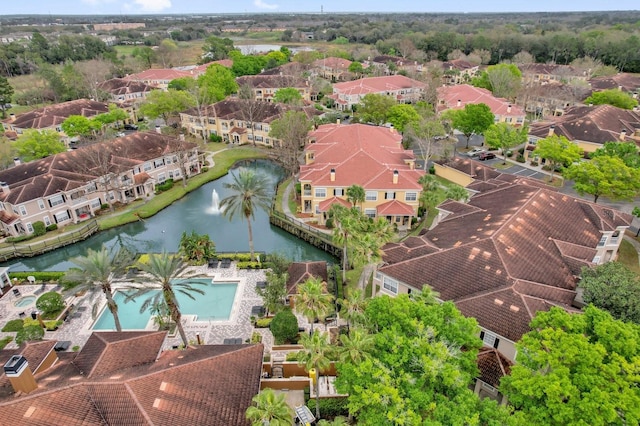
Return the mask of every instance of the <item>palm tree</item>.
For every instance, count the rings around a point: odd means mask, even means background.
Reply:
[[[125,276],[127,267],[134,263],[136,255],[125,248],[121,247],[117,250],[113,249],[109,250],[103,245],[100,251],[95,251],[90,248],[85,256],[77,257],[70,260],[78,267],[72,268],[65,274],[65,280],[80,283],[71,290],[74,292],[88,291],[92,300],[100,290],[104,294],[107,301],[107,306],[114,318],[115,326],[118,332],[122,331],[120,321],[118,315],[118,307],[113,298],[112,285],[115,280]],[[93,316],[95,317],[97,313],[98,303],[95,303],[93,307]]]
[[[365,271],[361,276],[361,280],[367,278],[373,271],[375,264],[379,263],[382,259],[382,247],[393,238],[394,232],[391,224],[383,218],[379,218],[373,221],[370,221],[367,227],[354,236],[354,240],[352,257],[354,265],[365,266]],[[360,282],[360,286],[364,289],[364,282]],[[371,292],[376,293],[375,289]]]
[[[350,335],[340,335],[340,340],[342,345],[340,353],[340,362],[350,362],[354,364],[358,364],[368,358],[370,353],[374,347],[375,341],[374,336],[370,334],[363,328],[352,328]]]
[[[219,203],[224,215],[231,220],[237,216],[244,217],[247,221],[251,259],[254,262],[254,248],[251,221],[257,208],[269,211],[272,196],[269,187],[269,182],[267,177],[252,170],[248,169],[241,169],[238,173],[233,175],[233,183],[225,183],[225,188],[230,189],[233,193],[225,198]]]
[[[313,325],[316,319],[326,316],[330,311],[334,296],[326,292],[326,283],[319,278],[315,277],[311,277],[297,287],[297,293],[294,297],[294,307],[296,311],[303,314],[311,323],[311,332],[313,332]]]
[[[340,312],[347,321],[348,330],[350,330],[351,322],[359,323],[361,324],[364,318],[364,312],[367,302],[361,289],[349,290],[347,297],[340,300],[341,308]]]
[[[285,394],[281,393],[277,394],[271,388],[264,388],[261,392],[254,396],[252,400],[255,405],[248,407],[245,414],[246,418],[251,422],[252,426],[262,426],[266,425],[275,426],[291,426],[294,414],[293,410],[287,405],[285,398]]]
[[[445,196],[449,199],[466,202],[469,198],[469,192],[463,187],[459,185],[455,185],[446,189]]]
[[[353,184],[346,189],[346,193],[347,199],[355,207],[359,202],[360,204],[365,201],[366,193],[363,187],[356,184]]]
[[[309,371],[314,368],[316,372],[316,418],[320,420],[319,402],[320,376],[320,372],[328,369],[330,365],[330,356],[333,352],[333,348],[328,341],[328,335],[326,332],[321,334],[317,330],[310,335],[303,335],[299,343],[303,346],[304,350],[299,353],[298,361],[299,365],[304,365],[306,370]]]
[[[150,254],[148,263],[139,263],[140,270],[150,275],[153,280],[149,282],[145,279],[145,286],[136,288],[134,292],[127,297],[127,301],[152,292],[141,306],[140,313],[159,302],[162,296],[169,311],[172,320],[176,325],[185,347],[188,345],[188,340],[181,322],[181,314],[178,301],[176,297],[176,291],[185,295],[194,300],[192,293],[204,294],[203,290],[192,287],[195,284],[202,284],[179,279],[185,277],[185,271],[188,266],[176,255],[172,255],[165,252],[161,254]],[[154,291],[158,290],[158,283],[160,286],[160,291]]]
[[[348,266],[348,255],[349,247],[348,245],[351,240],[351,235],[357,231],[362,214],[356,209],[350,209],[338,204],[333,204],[331,208],[331,213],[334,219],[334,226],[332,239],[334,243],[342,247],[342,279],[343,285],[346,281],[346,273]]]

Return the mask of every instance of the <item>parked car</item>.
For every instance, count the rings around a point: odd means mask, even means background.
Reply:
[[[124,127],[125,130],[138,130],[138,126],[134,124],[125,124]]]
[[[496,157],[495,153],[486,151],[484,152],[479,153],[478,158],[478,160],[482,161],[490,159],[496,158]]]
[[[472,158],[479,156],[481,153],[486,152],[486,150],[477,146],[466,153],[466,155]]]

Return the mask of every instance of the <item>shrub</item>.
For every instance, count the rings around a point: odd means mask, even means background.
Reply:
[[[269,328],[273,318],[261,318],[256,321],[255,326],[257,328]]]
[[[518,153],[521,155],[524,155],[525,149],[523,146],[522,148],[518,149]]]
[[[319,401],[320,411],[323,417],[327,417],[331,418],[339,416],[348,416],[347,398],[321,398]],[[310,399],[307,404],[308,408],[313,412],[315,412],[316,403],[316,399]]]
[[[212,142],[222,142],[222,137],[218,135],[214,134],[210,134],[209,139]]]
[[[299,351],[297,352],[291,352],[287,353],[286,357],[286,361],[298,361]]]
[[[334,225],[333,220],[332,218],[328,218],[325,223],[326,227],[329,229],[333,229]]]
[[[516,161],[520,163],[525,163],[525,157],[521,154],[520,154],[516,157]]]
[[[17,332],[23,329],[24,327],[24,321],[21,319],[15,319],[8,321],[2,329],[1,331],[4,332]]]
[[[535,166],[534,167],[539,165],[538,161],[532,160],[530,163],[531,166]]]
[[[16,344],[20,345],[25,342],[30,341],[34,341],[41,340],[44,336],[44,329],[39,325],[32,325],[25,327],[16,334]]]
[[[299,182],[298,181],[295,185],[295,189],[297,194],[300,195],[301,193],[301,183]]]
[[[298,334],[298,324],[297,319],[290,309],[285,309],[274,316],[269,327],[274,337],[276,344],[282,344],[286,342],[292,342],[296,341]]]
[[[259,262],[255,261],[254,262],[248,261],[238,261],[236,265],[238,269],[261,269],[263,265]]]
[[[41,221],[37,221],[32,224],[33,230],[33,235],[36,236],[40,236],[45,234],[46,232],[46,228],[45,224]]]
[[[10,237],[6,238],[6,241],[9,242],[13,243],[25,241],[29,240],[35,237],[35,235],[34,234],[30,234],[28,235],[23,235],[15,237]]]
[[[163,192],[168,190],[172,188],[174,184],[174,180],[172,179],[167,179],[167,180],[160,184],[156,184],[155,188],[156,192]]]
[[[435,175],[436,171],[435,170],[435,166],[432,164],[429,168],[429,174],[434,175]]]
[[[506,152],[506,156],[510,158],[513,156],[513,151],[509,150]]]
[[[45,293],[38,298],[36,302],[36,306],[38,310],[45,314],[52,313],[60,311],[65,308],[64,302],[62,297],[58,292],[51,292]]]
[[[5,346],[13,340],[13,337],[11,336],[7,336],[2,339],[0,339],[0,350],[4,349]]]
[[[262,336],[261,334],[257,332],[253,332],[250,341],[250,343],[261,343],[262,341]]]
[[[38,281],[59,281],[65,274],[64,272],[48,271],[40,271],[36,272],[13,272],[9,274],[11,279],[16,278],[21,281],[26,280],[28,276],[32,276]]]
[[[201,172],[204,173],[205,173],[209,171],[209,167],[205,166],[204,166],[201,168]]]
[[[58,225],[54,223],[50,225],[45,228],[47,232],[56,230],[58,229]]]
[[[105,203],[101,204],[100,208],[103,210],[105,210],[109,209],[109,205],[110,204]]]

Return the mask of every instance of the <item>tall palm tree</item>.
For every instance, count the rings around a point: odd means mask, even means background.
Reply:
[[[70,260],[78,268],[71,268],[65,275],[66,280],[72,282],[79,282],[78,286],[72,288],[72,292],[89,291],[91,301],[100,291],[104,294],[107,301],[107,306],[114,318],[115,326],[117,331],[122,331],[120,321],[118,315],[118,307],[113,298],[112,285],[114,281],[125,276],[127,267],[134,263],[136,255],[123,247],[116,249],[109,250],[103,245],[100,251],[95,251],[90,248],[85,256],[76,257]],[[95,317],[97,313],[98,303],[95,303],[93,307],[93,316]]]
[[[252,426],[262,426],[266,425],[275,426],[291,426],[294,414],[293,410],[287,405],[284,393],[276,394],[271,388],[264,388],[261,392],[254,396],[252,400],[255,405],[248,407],[245,414],[246,418],[252,423]]]
[[[339,356],[341,362],[350,362],[354,364],[358,364],[369,357],[375,343],[374,336],[370,334],[363,328],[352,328],[350,335],[340,335],[340,340],[342,344]]]
[[[394,234],[392,225],[385,218],[379,218],[369,222],[367,227],[354,236],[354,240],[352,256],[352,262],[358,266],[365,266],[365,271],[369,271],[361,276],[361,280],[368,279],[368,275],[375,269],[375,265],[382,260],[382,247],[392,239]],[[359,287],[364,288],[364,282],[361,282]],[[372,292],[372,296],[375,295],[375,288]]]
[[[348,266],[348,258],[349,244],[352,234],[357,232],[362,213],[356,209],[350,209],[338,204],[334,204],[331,208],[331,213],[334,219],[334,226],[332,239],[335,244],[342,246],[342,279],[343,285],[346,281],[346,273]]]
[[[316,418],[320,419],[319,403],[320,377],[320,373],[328,369],[330,365],[330,357],[333,352],[333,348],[328,339],[328,333],[320,333],[316,330],[310,335],[303,335],[299,343],[305,348],[299,353],[298,364],[303,365],[308,372],[313,367],[316,372]]]
[[[251,256],[251,260],[254,261],[254,248],[251,221],[257,208],[269,211],[272,196],[269,186],[269,181],[266,176],[249,169],[241,169],[238,173],[233,175],[233,183],[225,183],[225,188],[230,189],[233,193],[221,200],[220,205],[224,215],[231,220],[237,216],[244,217],[247,222],[249,238],[249,244]]]
[[[367,302],[361,289],[350,289],[346,298],[340,300],[341,309],[340,312],[343,318],[347,320],[347,324],[349,331],[351,323],[362,324],[364,317],[364,312]]]
[[[297,293],[294,297],[294,309],[305,316],[311,322],[311,332],[313,332],[313,325],[316,319],[326,316],[330,311],[333,305],[332,303],[334,296],[326,292],[326,283],[319,278],[315,277],[311,277],[297,287]]]
[[[134,292],[128,295],[127,300],[132,300],[143,295],[148,294],[147,298],[143,303],[140,310],[142,312],[157,303],[163,298],[168,309],[172,320],[175,323],[185,347],[188,345],[188,340],[181,322],[181,314],[178,301],[176,297],[176,291],[194,300],[193,293],[204,294],[203,290],[193,287],[193,285],[202,283],[185,280],[185,271],[188,265],[184,263],[178,255],[174,255],[164,252],[161,254],[150,254],[148,263],[139,263],[140,270],[150,275],[152,279],[151,283],[146,277],[140,279],[147,285],[136,288]],[[156,291],[160,285],[160,291]],[[153,294],[148,295],[151,291]]]
[[[352,203],[355,208],[359,202],[361,204],[365,201],[366,193],[363,187],[356,184],[353,184],[346,189],[347,200]]]

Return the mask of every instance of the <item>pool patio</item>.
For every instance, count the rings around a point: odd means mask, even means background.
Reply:
[[[229,268],[210,269],[207,265],[189,268],[188,274],[197,277],[208,277],[219,282],[237,282],[238,286],[233,307],[228,321],[194,321],[194,315],[183,315],[183,326],[190,342],[197,342],[198,336],[203,344],[223,344],[226,339],[249,339],[255,330],[262,335],[265,351],[269,352],[273,344],[273,337],[268,329],[254,329],[250,320],[252,307],[263,304],[262,298],[256,293],[256,284],[266,279],[264,270],[251,270],[237,269],[234,261]],[[83,346],[91,334],[94,321],[91,316],[92,304],[87,295],[80,297],[70,296],[66,301],[67,305],[74,304],[74,312],[58,330],[45,333],[44,340],[71,341],[70,347]],[[4,325],[9,320],[18,319],[20,313],[25,312],[27,316],[35,307],[35,303],[24,308],[14,306],[15,302],[25,296],[33,295],[42,285],[17,285],[21,295],[17,296],[11,292],[0,298],[0,324]],[[183,344],[178,334],[174,337],[169,337],[165,340],[164,350]],[[46,285],[45,291],[52,291],[57,285]],[[15,333],[0,333],[0,338],[10,335],[15,337]],[[16,347],[13,341],[6,348]],[[300,325],[304,327],[304,321],[300,321]]]

